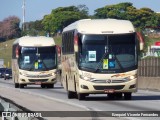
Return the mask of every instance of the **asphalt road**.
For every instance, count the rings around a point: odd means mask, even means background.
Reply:
[[[76,99],[69,99],[68,100],[66,91],[63,88],[59,83],[56,84],[54,89],[43,89],[38,85],[29,85],[25,88],[24,89],[14,88],[14,85],[12,80],[8,80],[0,79],[0,95],[14,100],[15,101],[23,105],[29,109],[35,111],[91,111],[95,112],[92,117],[82,118],[82,119],[86,120],[90,119],[94,120],[109,119],[114,119],[128,120],[126,119],[133,120],[159,120],[160,118],[160,117],[142,117],[142,114],[146,114],[146,111],[150,111],[152,113],[160,112],[160,92],[156,91],[140,90],[139,89],[137,93],[133,93],[133,97],[132,100],[115,99],[113,100],[108,99],[107,95],[105,94],[91,95],[87,97],[85,101],[80,101]],[[115,117],[117,118],[111,117],[105,117],[108,111],[112,111],[112,115],[124,115],[124,117]],[[105,115],[100,116],[96,116],[96,112],[98,112],[101,111],[105,113]],[[130,113],[130,117],[126,117],[126,113],[128,116]],[[140,117],[136,117],[140,114],[141,114]],[[28,102],[26,104],[23,102]],[[135,115],[136,116],[131,116],[131,115]],[[81,118],[77,118],[75,119],[79,119]],[[27,101],[26,100],[27,97]]]

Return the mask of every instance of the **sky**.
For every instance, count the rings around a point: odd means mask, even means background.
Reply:
[[[89,9],[89,14],[92,15],[94,14],[94,10],[101,8],[107,5],[117,4],[120,3],[125,2],[129,2],[133,3],[133,6],[137,8],[137,9],[145,7],[147,7],[151,9],[156,12],[160,12],[160,8],[159,3],[160,5],[160,0],[25,0],[26,2],[26,8],[25,21],[28,22],[42,19],[44,15],[50,14],[52,10],[58,8],[58,7],[62,7],[73,6],[71,5],[77,6],[81,4],[85,4]],[[0,21],[1,21],[10,16],[16,16],[20,18],[22,22],[23,16],[23,10],[22,8],[23,0],[0,0]]]

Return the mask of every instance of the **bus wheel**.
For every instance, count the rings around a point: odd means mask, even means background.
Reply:
[[[45,85],[43,84],[41,84],[41,88],[45,88]]]
[[[81,93],[77,93],[78,100],[84,100],[85,98],[85,94]]]
[[[110,100],[114,99],[115,95],[114,93],[108,93],[108,95],[107,95]]]
[[[15,88],[19,88],[19,83],[15,83]]]
[[[128,92],[130,93],[124,93],[124,99],[127,100],[131,100],[132,97],[132,93]]]
[[[76,97],[76,93],[71,91],[67,91],[68,99],[71,99]]]
[[[24,84],[19,84],[19,88],[24,88]]]
[[[122,93],[115,93],[116,98],[121,99],[122,99]]]
[[[47,88],[54,88],[54,84],[47,84],[47,86],[46,84]]]

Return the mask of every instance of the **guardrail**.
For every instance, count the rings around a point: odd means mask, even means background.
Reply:
[[[10,120],[45,120],[44,118],[38,117],[29,117],[25,115],[29,115],[27,114],[23,114],[25,113],[29,113],[27,112],[32,113],[33,113],[32,111],[28,110],[28,109],[21,106],[6,98],[0,96],[0,116],[2,119],[3,120],[9,119]]]

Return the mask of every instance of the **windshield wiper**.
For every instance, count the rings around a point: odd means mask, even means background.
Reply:
[[[97,66],[94,72],[98,72],[97,71],[102,63],[103,59],[105,58],[108,53],[104,53],[101,59],[100,60],[100,61]]]
[[[33,63],[29,69],[29,71],[31,71],[33,66],[37,60],[33,60],[35,61]],[[42,62],[46,70],[48,70],[49,69],[43,61],[42,59]],[[35,68],[34,69],[35,71]]]
[[[124,72],[124,69],[120,62],[116,56],[115,54],[115,58],[121,70]]]
[[[95,71],[93,72],[97,72],[97,71],[102,63],[103,59],[106,57],[107,53],[105,53],[98,64]],[[121,70],[124,72],[124,69],[120,62],[116,56],[115,54],[115,58]],[[111,54],[112,54],[112,53],[111,52]]]
[[[30,66],[29,71],[31,71],[33,66],[37,60],[36,58],[31,65],[31,68]]]
[[[46,70],[50,70],[49,69],[46,65],[42,59],[42,63],[43,63]]]

